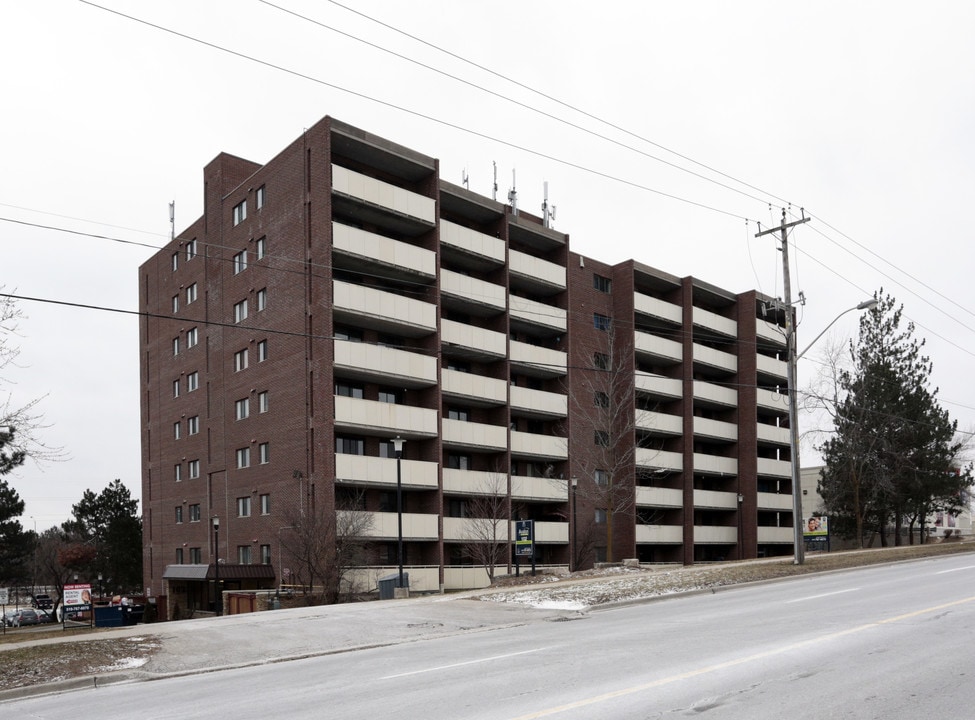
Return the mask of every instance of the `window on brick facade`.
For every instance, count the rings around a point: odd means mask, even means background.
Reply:
[[[193,371],[187,375],[187,391],[196,391],[199,387],[199,376],[197,371]]]
[[[179,252],[173,253],[171,261],[171,268],[174,272],[178,270],[179,260]]]
[[[175,337],[172,341],[172,348],[174,356],[178,355],[180,350],[180,341],[179,337]]]
[[[611,291],[611,282],[610,278],[604,277],[594,273],[593,278],[593,285],[595,289],[601,292],[608,293]]]
[[[202,557],[201,548],[197,547],[191,547],[189,550],[189,556],[190,564],[202,564]]]
[[[606,509],[596,508],[594,512],[594,520],[596,524],[605,524],[607,521],[607,514]]]
[[[198,479],[200,475],[200,461],[197,459],[188,462],[188,473],[189,479]]]
[[[248,351],[246,348],[238,351],[234,354],[234,371],[237,372],[247,368],[248,366]]]
[[[175,555],[175,562],[180,565],[184,563],[184,554],[182,548],[176,548]]]
[[[237,554],[238,564],[245,565],[251,564],[251,547],[248,545],[237,546]]]
[[[610,363],[609,355],[607,354],[597,352],[593,354],[593,364],[597,369],[604,370],[608,370]]]
[[[235,323],[240,323],[248,317],[248,303],[246,299],[233,304],[233,315]]]
[[[192,348],[198,344],[198,328],[194,327],[187,331],[187,335],[186,340],[187,348]]]
[[[194,435],[199,433],[200,426],[199,423],[199,416],[192,416],[187,420],[188,434],[190,435]]]
[[[172,297],[172,313],[174,314],[178,312],[179,308],[179,296],[178,294]]]
[[[401,393],[397,390],[385,388],[381,388],[378,393],[378,401],[391,404],[397,404],[401,402]]]
[[[608,331],[611,326],[611,318],[599,313],[593,313],[594,327],[599,330]]]
[[[596,407],[607,408],[609,407],[609,397],[607,393],[599,391],[595,391],[594,394],[594,404]]]
[[[174,478],[176,482],[180,482],[182,479],[182,465],[177,463],[174,467]]]
[[[233,256],[233,274],[235,275],[244,271],[247,267],[247,252],[245,250],[237,253]]]
[[[193,283],[186,288],[186,303],[190,304],[196,300],[198,296],[198,287],[196,283]]]
[[[250,496],[245,496],[237,498],[237,517],[249,517],[251,514],[251,500]]]
[[[175,422],[173,427],[174,431],[174,439],[180,439],[181,435],[181,428],[182,426],[180,421]]]
[[[356,328],[352,328],[344,326],[336,326],[334,330],[335,339],[356,342],[362,342],[363,338],[362,331]]]
[[[183,520],[183,510],[182,506],[175,506],[175,520],[176,524],[182,524]]]
[[[250,466],[250,448],[248,447],[236,449],[236,468],[246,468]]]
[[[194,258],[197,254],[197,241],[195,238],[186,243],[185,249],[186,253],[186,260],[190,260]]]
[[[471,455],[465,454],[450,453],[447,457],[447,467],[451,469],[466,470],[470,470],[472,467],[472,459]]]
[[[598,430],[594,432],[594,444],[601,447],[608,447],[610,443],[609,433],[605,431],[598,431]]]
[[[268,412],[269,406],[269,400],[268,391],[262,391],[257,394],[258,406],[258,413],[264,413]]]
[[[358,399],[362,399],[364,396],[363,386],[354,384],[342,382],[336,382],[334,394],[338,396],[349,397]]]
[[[258,362],[265,362],[268,358],[268,340],[262,340],[257,343]]]
[[[265,565],[269,565],[272,563],[271,554],[271,546],[268,544],[262,544],[260,547],[260,560],[261,564]]]
[[[448,419],[469,422],[470,416],[468,409],[452,407],[448,409]]]
[[[245,199],[233,207],[233,226],[236,226],[245,220],[247,216],[247,210],[246,199]]]
[[[335,441],[335,452],[341,454],[364,455],[364,440],[360,438],[344,436],[336,436]]]
[[[260,515],[270,515],[270,494],[260,494]]]
[[[269,464],[269,442],[259,443],[258,449],[259,451],[259,464]]]
[[[266,237],[262,237],[256,241],[255,246],[255,251],[256,259],[260,260],[264,258],[267,253],[267,241]]]
[[[179,397],[180,393],[180,382],[178,379],[173,381],[173,397]]]
[[[242,420],[249,417],[249,398],[243,398],[235,401],[235,420]]]
[[[201,505],[198,503],[189,505],[189,522],[200,522],[201,518]]]
[[[267,306],[267,288],[263,288],[258,290],[256,296],[257,311],[260,312],[265,310]]]
[[[255,197],[256,203],[256,209],[261,210],[265,204],[266,196],[266,189],[264,185],[257,188]]]
[[[608,485],[608,475],[607,471],[601,469],[597,469],[594,473],[594,480],[597,486],[604,486]]]

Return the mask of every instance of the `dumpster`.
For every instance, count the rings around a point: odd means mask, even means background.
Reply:
[[[122,607],[118,606],[94,606],[95,627],[118,627],[123,625]]]
[[[399,584],[399,573],[393,573],[379,579],[378,583],[379,587],[379,595],[381,600],[394,599],[395,595],[395,589]],[[403,586],[409,588],[409,573],[403,572]]]
[[[135,625],[142,622],[145,608],[145,606],[140,604],[133,605],[125,605],[121,606],[122,616],[124,625]]]

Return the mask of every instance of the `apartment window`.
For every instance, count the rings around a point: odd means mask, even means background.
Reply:
[[[260,560],[261,564],[266,565],[270,565],[272,561],[271,558],[271,546],[268,544],[261,544],[260,547]]]
[[[594,480],[597,486],[608,486],[608,475],[607,471],[601,469],[597,469],[594,473]]]
[[[448,408],[448,419],[454,420],[465,421],[469,421],[469,412],[467,409],[457,408]]]
[[[363,386],[340,382],[335,384],[335,395],[340,396],[361,399],[363,398]]]
[[[247,368],[248,366],[248,351],[246,348],[238,351],[234,354],[234,371],[237,372]]]
[[[394,404],[397,404],[401,402],[401,397],[399,391],[388,389],[380,389],[378,395],[379,402]]]
[[[260,312],[265,310],[267,306],[267,288],[263,288],[258,290],[256,295],[257,311]]]
[[[251,500],[250,496],[245,496],[237,498],[237,513],[238,517],[249,517],[251,514]]]
[[[256,209],[261,210],[265,204],[266,194],[266,190],[264,184],[257,189],[256,194]]]
[[[470,455],[464,454],[458,454],[450,453],[447,457],[447,467],[451,469],[466,470],[470,470],[472,467],[472,459]]]
[[[593,317],[594,321],[594,327],[599,330],[608,331],[611,325],[611,318],[599,313],[594,313]]]
[[[251,564],[251,547],[247,545],[237,546],[237,554],[238,564],[245,565]]]
[[[250,448],[248,447],[236,449],[236,465],[238,469],[242,468],[246,468],[250,466]]]
[[[182,465],[177,463],[174,467],[174,478],[176,482],[181,482],[182,478]]]
[[[593,285],[596,290],[605,293],[609,293],[611,290],[611,279],[594,273],[593,278]]]
[[[596,368],[600,370],[608,370],[610,362],[608,354],[602,353],[593,353],[593,363]]]
[[[199,423],[199,416],[193,416],[187,419],[188,435],[194,435],[199,433],[200,424]]]
[[[396,456],[394,444],[391,440],[381,440],[379,444],[379,456],[382,458],[395,458]]]
[[[175,506],[175,520],[176,524],[182,524],[183,520],[183,510],[182,506]]]
[[[173,356],[179,355],[180,345],[179,337],[175,337],[172,342]]]
[[[594,406],[602,408],[608,408],[610,403],[609,402],[609,397],[607,393],[600,391],[595,391],[594,394]]]
[[[179,440],[181,436],[181,422],[175,422],[173,427],[174,433],[174,439]]]
[[[183,548],[177,548],[175,554],[176,560],[176,564],[182,565],[184,561]]]
[[[246,299],[234,304],[233,308],[234,320],[235,323],[239,323],[246,319],[248,315],[248,304]]]
[[[609,433],[605,431],[594,431],[594,444],[601,447],[608,447],[610,443]]]
[[[200,462],[197,458],[197,460],[192,460],[188,462],[188,473],[189,479],[198,479],[200,475]]]
[[[179,397],[180,393],[180,382],[178,379],[173,381],[173,397]]]
[[[364,455],[364,440],[359,438],[340,436],[336,436],[335,441],[335,452],[341,454]]]
[[[260,515],[270,515],[270,494],[262,494],[259,496],[260,504]]]
[[[381,492],[379,496],[379,512],[397,512],[398,507],[397,504],[397,497],[395,492]]]
[[[187,331],[187,335],[186,340],[187,348],[192,348],[198,344],[198,328],[194,327]]]
[[[187,375],[187,391],[194,391],[198,389],[199,385],[199,376],[197,371],[193,371]]]
[[[362,342],[363,338],[361,330],[355,328],[351,328],[343,326],[336,326],[334,330],[335,339],[356,342]]]
[[[257,343],[258,362],[265,362],[268,358],[268,340],[262,340]]]
[[[244,250],[234,255],[232,259],[233,261],[233,274],[235,275],[240,273],[246,269],[247,265],[247,252]]]
[[[267,242],[266,237],[262,237],[256,241],[255,246],[255,253],[258,260],[262,259],[266,256]]]
[[[193,283],[186,288],[186,303],[190,304],[196,300],[198,296],[198,288],[196,283]]]
[[[268,411],[269,407],[268,391],[263,391],[258,394],[257,398],[258,402],[258,409],[259,413],[265,413]]]
[[[233,207],[233,226],[236,226],[245,220],[247,216],[247,210],[246,199],[245,199]]]
[[[259,451],[259,464],[269,464],[269,442],[259,443],[258,449]]]
[[[200,522],[201,518],[201,505],[198,503],[189,505],[189,522]]]
[[[179,253],[173,253],[171,261],[171,265],[172,271],[176,271],[178,269],[179,259]]]
[[[197,254],[197,241],[195,238],[186,243],[185,247],[186,253],[186,260],[190,260],[194,258]]]
[[[177,313],[179,309],[179,296],[178,294],[172,297],[172,309],[173,315]]]
[[[249,415],[249,398],[243,398],[235,401],[235,420],[241,420],[246,419]]]
[[[202,557],[201,548],[197,547],[193,547],[189,549],[189,556],[190,564],[202,564]]]
[[[607,521],[607,512],[605,509],[597,508],[594,513],[594,520],[596,524],[605,524]]]
[[[454,371],[466,373],[470,373],[470,364],[466,362],[455,360],[447,360],[447,368]]]

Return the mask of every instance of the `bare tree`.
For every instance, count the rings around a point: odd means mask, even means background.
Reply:
[[[311,603],[337,603],[354,592],[351,569],[365,563],[369,541],[367,536],[373,525],[373,516],[364,510],[361,493],[341,503],[333,514],[314,510],[304,511],[296,510],[287,518],[292,531],[283,545],[293,561],[294,572],[300,584],[306,585],[306,594]]]
[[[487,574],[489,582],[493,582],[497,565],[506,564],[510,546],[509,529],[510,531],[508,492],[508,478],[504,473],[492,472],[484,479],[477,489],[477,494],[466,502],[467,516],[465,535],[464,552],[475,564],[483,566]]]

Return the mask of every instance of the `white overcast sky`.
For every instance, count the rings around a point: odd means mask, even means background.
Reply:
[[[505,198],[515,168],[520,208],[538,214],[545,180],[557,212],[555,227],[570,234],[574,250],[614,263],[631,257],[679,276],[691,275],[729,290],[782,294],[781,258],[772,237],[754,238],[757,222],[776,225],[785,201],[817,218],[794,233],[793,293],[804,292],[798,341],[802,347],[840,313],[884,286],[904,305],[932,359],[942,402],[964,430],[975,428],[975,317],[973,313],[971,201],[975,194],[975,4],[945,0],[924,2],[664,2],[343,0],[384,27],[326,0],[277,0],[277,5],[310,18],[304,20],[258,0],[101,0],[101,5],[172,31],[166,32],[76,0],[5,3],[0,48],[5,71],[0,79],[0,281],[5,291],[53,302],[21,301],[21,368],[6,371],[1,389],[18,405],[39,396],[48,423],[42,439],[65,448],[68,460],[40,467],[30,463],[8,478],[27,503],[23,524],[43,529],[66,519],[86,488],[98,492],[116,477],[140,496],[138,325],[136,316],[55,303],[75,303],[131,312],[137,309],[137,267],[154,252],[147,247],[9,222],[13,219],[159,247],[169,239],[168,203],[175,200],[178,233],[202,212],[202,167],[222,150],[263,164],[326,114],[440,159],[443,178],[458,184],[466,167],[472,191],[491,195],[492,161],[498,164],[499,198]],[[590,114],[581,114],[461,61],[461,57]],[[850,312],[829,333],[833,339],[851,336],[858,319]],[[386,49],[490,90],[490,94],[378,49]],[[816,350],[800,363],[800,387],[816,372]],[[391,27],[449,51],[454,58],[396,32]],[[661,159],[718,181],[711,182],[673,168]]]

